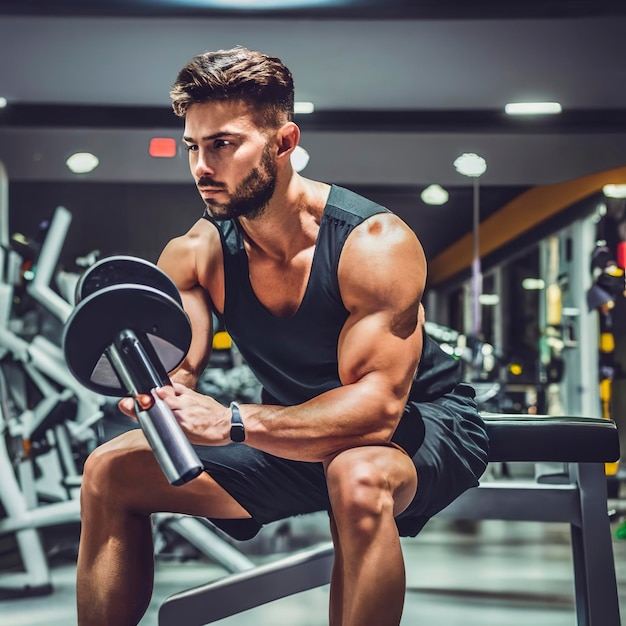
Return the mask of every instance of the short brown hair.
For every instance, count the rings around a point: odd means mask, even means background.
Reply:
[[[179,73],[170,93],[174,113],[182,118],[191,104],[215,101],[239,100],[256,108],[266,126],[279,128],[285,121],[293,119],[294,96],[294,87],[292,74],[278,58],[241,47],[237,47],[229,50],[222,50],[200,54],[191,59]]]

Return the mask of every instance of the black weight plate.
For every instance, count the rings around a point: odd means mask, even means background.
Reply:
[[[173,282],[160,268],[146,260],[137,257],[118,255],[104,258],[95,263],[82,274],[77,284],[75,294],[75,300],[77,304],[90,295],[106,287],[122,284],[135,284],[149,286],[163,292],[181,304],[181,299],[177,287]]]
[[[73,375],[87,388],[104,395],[119,396],[126,395],[127,391],[113,374],[109,383],[95,382],[92,377],[106,350],[113,342],[118,333],[127,329],[147,334],[156,350],[166,371],[170,372],[178,366],[188,351],[191,340],[191,327],[188,317],[178,302],[163,292],[149,286],[120,284],[106,287],[88,296],[79,303],[70,316],[65,326],[63,337],[63,349],[68,367]]]

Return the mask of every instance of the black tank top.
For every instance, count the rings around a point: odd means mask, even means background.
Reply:
[[[301,305],[292,317],[277,317],[265,308],[257,298],[251,286],[242,230],[237,220],[213,220],[205,210],[203,217],[217,226],[222,241],[225,277],[225,302],[223,315],[216,313],[266,392],[279,404],[288,405],[299,404],[341,385],[338,373],[337,351],[339,334],[349,314],[343,305],[339,289],[337,271],[341,253],[346,240],[354,228],[373,215],[390,212],[385,208],[346,189],[333,185],[322,216],[308,283]],[[425,336],[424,349],[410,399],[428,401],[449,391],[459,382],[458,363],[441,351],[434,342]]]

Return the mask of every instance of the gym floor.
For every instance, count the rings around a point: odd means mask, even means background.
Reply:
[[[402,540],[407,569],[407,595],[402,626],[443,624],[450,626],[570,626],[576,625],[568,526],[563,524],[522,523],[490,521],[464,526],[434,519],[417,538]],[[67,556],[52,566],[54,592],[46,597],[0,601],[0,623],[4,626],[70,626],[75,623],[75,565]],[[322,587],[219,621],[222,626],[255,626],[285,624],[292,626],[325,626],[329,587]],[[187,560],[159,558],[157,562],[155,588],[152,603],[140,626],[156,626],[159,605],[163,599],[174,592],[210,581],[226,574],[225,570],[201,557]],[[251,559],[260,563],[282,556],[285,550],[327,539],[324,519],[311,516],[292,529],[287,538],[270,526],[247,550]],[[626,624],[626,540],[613,540],[622,615]]]

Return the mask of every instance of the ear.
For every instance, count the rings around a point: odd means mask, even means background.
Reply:
[[[291,155],[299,142],[300,136],[300,128],[293,122],[287,122],[277,131],[276,139],[278,148],[276,156],[278,163],[285,162],[289,162]]]

